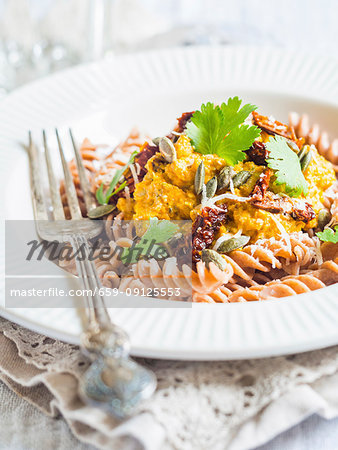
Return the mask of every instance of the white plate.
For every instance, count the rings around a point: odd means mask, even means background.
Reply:
[[[70,69],[23,87],[4,99],[0,106],[1,146],[0,161],[2,185],[5,189],[5,218],[32,218],[32,213],[28,185],[27,159],[19,143],[26,141],[28,128],[38,133],[43,128],[72,126],[77,136],[85,136],[113,143],[126,135],[134,124],[154,135],[166,132],[181,113],[197,107],[205,100],[219,102],[234,94],[258,105],[260,110],[286,121],[288,111],[307,112],[327,130],[334,135],[338,121],[338,64],[334,61],[274,50],[243,47],[203,48],[174,49],[127,56]],[[241,304],[210,305],[194,304],[189,309],[169,308],[158,301],[158,307],[122,308],[111,310],[113,319],[127,330],[131,337],[133,354],[161,358],[196,359],[227,359],[261,357],[310,350],[338,343],[338,285],[310,293],[279,300]],[[77,310],[58,308],[7,309],[2,295],[0,314],[29,328],[69,342],[78,343],[81,328]],[[0,265],[4,266],[3,254]]]

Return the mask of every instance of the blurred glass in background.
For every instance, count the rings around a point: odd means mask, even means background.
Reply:
[[[114,53],[130,52],[145,49],[182,45],[207,44],[243,44],[272,45],[333,55],[337,54],[338,30],[336,20],[338,16],[338,0],[278,0],[55,0],[0,0],[0,91],[6,92],[26,82],[68,66],[109,56]]]

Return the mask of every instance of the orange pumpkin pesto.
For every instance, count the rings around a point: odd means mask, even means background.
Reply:
[[[206,170],[205,181],[209,180],[228,164],[224,159],[214,154],[205,155],[195,152],[188,137],[182,134],[175,145],[177,159],[171,163],[165,162],[160,154],[153,156],[146,164],[147,173],[142,181],[135,186],[134,197],[129,199],[123,198],[118,199],[117,208],[124,213],[125,220],[138,219],[144,220],[154,217],[171,220],[181,220],[194,219],[200,208],[200,197],[196,196],[194,189],[194,178],[199,164],[203,161]],[[280,231],[276,219],[288,233],[316,227],[317,217],[307,223],[295,220],[289,215],[280,213],[274,214],[264,210],[256,208],[251,204],[226,199],[218,203],[227,203],[229,219],[226,224],[221,227],[219,234],[223,234],[228,232],[235,233],[239,230],[244,234],[251,237],[252,242],[262,238],[268,238],[280,235]],[[335,182],[335,173],[331,163],[326,160],[313,148],[311,162],[304,174],[305,178],[308,183],[309,191],[306,197],[300,198],[311,204],[316,214],[323,208],[323,192]],[[252,174],[247,183],[238,188],[234,189],[235,194],[247,198],[265,167],[257,165],[250,161],[244,161],[234,166],[234,171],[248,170]],[[270,189],[277,193],[283,189],[279,186],[270,185]],[[261,140],[266,140],[267,136],[262,132]]]

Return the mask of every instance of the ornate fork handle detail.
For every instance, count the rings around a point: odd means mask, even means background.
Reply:
[[[121,419],[129,415],[142,399],[149,397],[157,385],[154,374],[133,361],[129,357],[130,345],[128,336],[122,329],[111,322],[103,298],[100,294],[101,285],[96,270],[94,262],[89,260],[89,248],[87,240],[83,235],[75,234],[70,237],[71,243],[77,254],[82,253],[81,258],[76,258],[76,263],[80,279],[83,284],[84,291],[87,302],[88,319],[89,323],[87,329],[82,335],[82,348],[93,361],[83,378],[80,387],[80,393],[85,401],[102,406]]]

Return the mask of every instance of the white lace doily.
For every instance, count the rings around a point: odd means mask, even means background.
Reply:
[[[244,448],[242,444],[233,445],[235,436],[246,422],[253,418],[269,405],[287,394],[305,386],[310,387],[319,380],[333,376],[338,372],[338,355],[337,346],[325,349],[291,356],[277,357],[267,359],[223,362],[188,362],[139,359],[141,363],[150,367],[155,371],[158,381],[158,388],[152,399],[143,406],[142,412],[150,413],[154,420],[162,425],[166,432],[166,447],[179,449],[234,448]],[[49,373],[69,373],[77,379],[86,368],[88,363],[76,347],[37,334],[0,318],[0,332],[16,344],[18,355],[27,363],[34,366],[41,371]]]

